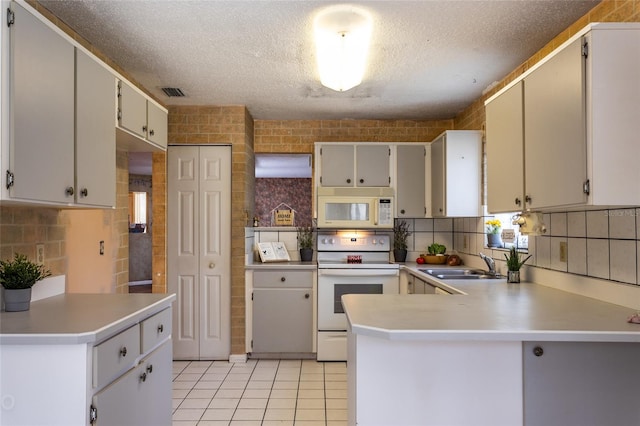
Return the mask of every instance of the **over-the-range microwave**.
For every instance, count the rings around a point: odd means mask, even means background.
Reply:
[[[393,189],[377,187],[363,188],[357,188],[319,187],[318,192],[317,203],[317,228],[339,228],[352,229],[375,228],[392,228],[394,220],[394,204]]]

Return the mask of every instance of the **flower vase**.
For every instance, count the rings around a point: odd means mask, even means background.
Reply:
[[[507,283],[520,283],[520,271],[509,271],[511,270],[507,271]]]
[[[487,246],[490,247],[502,247],[502,243],[501,236],[498,232],[497,234],[487,234]]]

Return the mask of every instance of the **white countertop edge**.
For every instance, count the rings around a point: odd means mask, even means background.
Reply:
[[[284,269],[289,270],[317,270],[317,262],[278,262],[258,263],[245,264],[245,270],[274,270],[272,269],[280,270]]]
[[[566,331],[549,331],[533,330],[529,331],[483,330],[392,330],[356,324],[351,324],[351,333],[394,341],[564,341],[587,342],[640,342],[640,325],[638,325],[638,332],[615,332],[570,330]]]
[[[176,295],[172,293],[161,299],[131,314],[121,318],[98,329],[92,331],[76,333],[61,333],[57,334],[47,333],[5,334],[0,334],[0,345],[45,345],[57,344],[61,345],[94,343],[105,340],[110,337],[150,316],[171,306],[171,303],[176,300]]]

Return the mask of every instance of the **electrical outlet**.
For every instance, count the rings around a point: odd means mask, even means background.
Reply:
[[[558,259],[562,262],[567,262],[567,242],[561,241],[559,244],[559,255],[560,259]]]
[[[45,251],[44,244],[37,244],[36,247],[36,263],[43,265],[45,260]]]
[[[100,255],[104,255],[104,250],[105,250],[104,246],[104,242],[102,239],[99,243],[99,253]]]

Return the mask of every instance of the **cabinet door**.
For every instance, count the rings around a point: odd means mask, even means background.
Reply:
[[[486,135],[487,165],[487,204],[489,213],[497,213],[519,211],[524,208],[524,158],[523,83],[519,82],[486,105]]]
[[[118,122],[119,126],[143,138],[147,138],[147,101],[145,97],[124,81],[119,81],[119,95],[118,99],[119,113]]]
[[[640,406],[637,401],[637,384],[640,377],[640,343],[560,342],[545,342],[541,343],[527,342],[523,344],[524,392],[524,424],[528,426],[558,426],[573,425],[590,426],[613,425],[640,425]]]
[[[363,187],[386,187],[390,186],[390,147],[387,145],[356,145],[356,186]]]
[[[442,135],[431,143],[431,154],[432,198],[432,215],[435,217],[441,217],[446,215],[445,206],[445,151],[445,146],[446,136]]]
[[[535,208],[555,207],[586,203],[587,197],[583,190],[583,185],[587,179],[585,101],[585,64],[582,54],[582,41],[580,38],[558,53],[524,79],[525,167],[525,182],[528,207]]]
[[[168,128],[167,113],[151,102],[147,101],[148,123],[148,140],[158,145],[163,148],[166,148],[167,144],[167,136]]]
[[[426,168],[427,148],[422,144],[412,144],[410,145],[398,145],[396,148],[396,168],[397,172],[396,189],[396,217],[403,218],[420,218],[425,217],[427,210],[425,195],[425,189],[428,174]]]
[[[308,288],[273,288],[263,289],[259,288],[253,290],[253,338],[252,351],[258,353],[278,352],[301,353],[308,353],[312,352],[313,345],[312,341],[313,337],[312,323],[313,303],[312,291]]]
[[[10,170],[14,175],[14,184],[10,191],[11,197],[51,202],[74,203],[74,46],[18,4],[12,2],[11,7],[15,14],[15,22],[10,28],[10,44],[11,118],[12,122]]]
[[[109,207],[115,206],[116,190],[116,184],[115,107],[114,102],[115,90],[115,77],[105,68],[80,50],[76,50],[76,196],[76,203],[81,204]]]
[[[351,144],[343,145],[322,145],[321,150],[320,161],[321,165],[320,172],[320,185],[324,187],[350,187],[354,186],[354,146]]]

